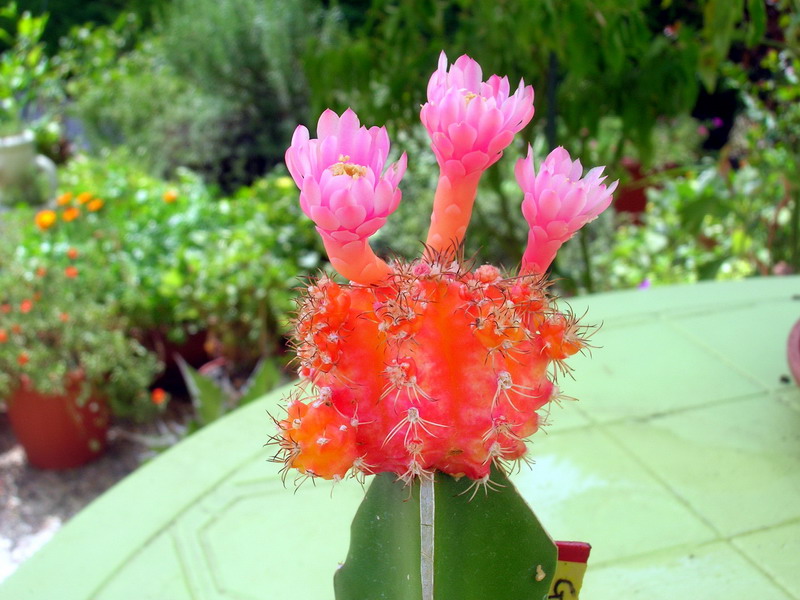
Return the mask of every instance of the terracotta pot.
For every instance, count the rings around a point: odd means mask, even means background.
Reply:
[[[25,451],[29,464],[42,469],[67,469],[77,467],[95,459],[102,455],[107,445],[107,435],[109,423],[109,411],[106,400],[92,396],[82,401],[79,398],[79,385],[73,385],[62,395],[43,394],[23,383],[7,399],[8,416],[13,431]]]
[[[787,345],[787,358],[790,369],[797,384],[800,385],[800,320],[793,327],[790,332]]]

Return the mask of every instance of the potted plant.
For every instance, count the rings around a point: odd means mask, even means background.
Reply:
[[[37,153],[34,134],[23,117],[23,113],[33,102],[41,102],[43,98],[53,95],[57,88],[50,76],[49,62],[40,40],[47,21],[47,16],[34,17],[27,11],[19,15],[15,2],[0,9],[0,19],[14,22],[15,30],[8,30],[0,26],[0,41],[10,46],[0,57],[0,199],[5,203],[22,200],[27,202],[38,203],[54,194],[57,182],[55,166],[50,159]],[[42,189],[38,175],[39,171],[45,175],[48,187],[47,192]]]
[[[609,206],[618,182],[605,183],[604,166],[585,170],[562,146],[553,150],[543,161],[534,161],[532,147],[513,169],[522,195],[520,220],[528,223],[528,240],[519,269],[507,274],[491,264],[475,265],[464,257],[463,244],[481,178],[534,116],[533,88],[521,82],[513,94],[507,77],[491,76],[483,83],[481,66],[465,54],[450,65],[443,52],[428,85],[428,99],[419,112],[440,169],[427,240],[420,258],[384,260],[375,253],[369,240],[400,204],[407,155],[388,165],[391,144],[385,127],[364,127],[350,107],[340,115],[329,109],[320,115],[315,139],[304,125],[298,126],[286,155],[288,169],[299,190],[299,205],[315,224],[333,268],[347,283],[328,275],[312,279],[300,294],[293,334],[301,383],[289,395],[272,439],[283,474],[297,473],[297,484],[307,479],[374,478],[352,523],[349,555],[333,576],[336,599],[401,598],[422,600],[517,599],[577,597],[582,570],[568,576],[563,564],[585,565],[590,546],[580,543],[555,545],[506,475],[531,457],[526,440],[543,426],[549,403],[563,398],[555,376],[571,372],[566,360],[589,347],[589,329],[551,295],[548,272],[560,246]]]
[[[126,334],[126,322],[113,305],[95,292],[103,287],[102,275],[83,267],[75,249],[56,246],[48,260],[29,256],[20,245],[13,252],[0,255],[0,397],[5,400],[12,429],[25,449],[29,462],[36,467],[58,469],[75,467],[100,456],[106,445],[106,435],[110,415],[141,418],[158,409],[149,396],[147,387],[159,368],[157,359]]]

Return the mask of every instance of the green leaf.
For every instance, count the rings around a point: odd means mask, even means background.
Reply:
[[[187,363],[177,354],[176,360],[184,378],[197,414],[197,418],[200,425],[205,425],[221,417],[225,411],[225,393],[217,386],[215,382],[201,374]]]
[[[239,406],[243,405],[253,401],[259,398],[275,388],[280,382],[282,374],[275,362],[267,359],[260,360],[248,382],[244,393],[239,400]]]
[[[508,478],[496,469],[492,469],[491,480],[494,484],[504,486],[496,490],[479,490],[471,500],[469,487],[475,483],[465,477],[459,480],[437,473],[436,485],[435,550],[435,600],[483,600],[490,598],[509,600],[537,600],[547,596],[557,563],[557,548],[531,509]]]
[[[350,546],[346,561],[336,573],[334,579],[335,596],[337,600],[421,600],[419,485],[408,488],[392,473],[382,473],[375,476],[364,499],[358,509],[352,524]]]
[[[557,561],[557,548],[531,510],[505,475],[493,469],[491,480],[496,490],[469,489],[476,483],[466,478],[457,479],[437,473],[434,485],[435,508],[434,527],[434,600],[539,600],[547,596]],[[421,600],[419,483],[409,489],[392,474],[385,473],[376,476],[352,523],[351,543],[346,562],[337,572],[334,579],[336,600]]]
[[[751,46],[756,45],[762,38],[766,30],[766,26],[767,18],[765,4],[764,0],[747,0],[747,8],[749,15],[749,23],[747,29],[746,43]]]

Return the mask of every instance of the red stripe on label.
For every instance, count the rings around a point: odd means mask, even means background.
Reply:
[[[562,541],[557,541],[556,543],[558,551],[558,560],[563,561],[581,563],[587,563],[591,549],[590,544],[582,542]]]

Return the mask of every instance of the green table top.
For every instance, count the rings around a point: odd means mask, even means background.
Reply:
[[[588,541],[594,546],[582,594],[583,600],[709,598],[730,600],[750,598],[800,599],[800,388],[780,380],[789,373],[785,358],[788,330],[800,317],[800,276],[612,293],[570,300],[570,305],[589,322],[604,322],[594,339],[593,357],[572,360],[576,380],[560,380],[564,393],[581,399],[553,407],[548,429],[534,436],[532,452],[537,464],[513,478],[554,538]],[[263,444],[274,426],[267,416],[286,389],[237,411],[185,440],[118,484],[80,513],[0,587],[1,600],[100,600],[333,599],[332,574],[347,552],[350,521],[364,492],[355,481],[284,488]]]

